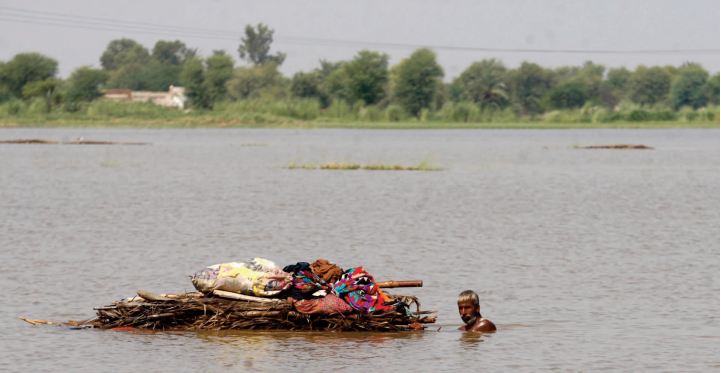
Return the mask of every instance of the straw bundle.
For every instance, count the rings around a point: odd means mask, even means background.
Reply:
[[[139,292],[140,296],[116,302],[108,306],[96,308],[97,318],[88,322],[94,326],[106,329],[124,327],[158,330],[208,330],[237,329],[268,330],[272,329],[293,330],[377,331],[398,331],[424,328],[422,324],[435,323],[435,313],[420,310],[417,298],[408,296],[395,296],[409,307],[415,302],[415,312],[393,312],[376,315],[371,315],[356,313],[340,315],[303,314],[294,310],[292,304],[282,299],[259,298],[243,296],[247,299],[229,299],[213,295],[204,295],[200,293],[157,295],[146,292]]]

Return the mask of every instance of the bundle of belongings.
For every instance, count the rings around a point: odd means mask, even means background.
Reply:
[[[312,263],[300,262],[280,268],[270,260],[262,258],[254,258],[247,262],[233,262],[213,265],[198,272],[192,276],[192,282],[196,289],[206,295],[218,290],[258,297],[286,297],[297,311],[306,314],[345,314],[357,311],[364,313],[380,313],[393,311],[405,304],[386,295],[375,283],[374,278],[361,267],[353,267],[345,270],[324,259],[319,259]]]
[[[421,311],[418,299],[413,296],[392,295],[384,291],[380,287],[422,286],[422,281],[388,281],[379,283],[361,266],[344,269],[322,258],[311,263],[299,262],[281,268],[272,261],[262,258],[254,258],[245,262],[229,262],[206,267],[190,277],[197,292],[174,294],[157,294],[139,290],[137,296],[118,301],[109,306],[95,308],[98,317],[84,323],[104,329],[129,328],[172,330],[223,329],[342,330],[391,331],[424,329],[423,324],[435,323],[435,312]]]

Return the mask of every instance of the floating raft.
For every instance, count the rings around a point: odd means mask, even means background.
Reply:
[[[292,303],[284,299],[264,298],[243,295],[215,290],[212,294],[205,295],[198,292],[178,294],[158,294],[142,291],[138,291],[138,296],[119,301],[107,306],[96,308],[97,318],[83,322],[96,328],[107,329],[131,327],[141,329],[158,330],[281,330],[346,331],[394,331],[423,330],[426,324],[436,323],[436,313],[432,311],[421,311],[417,298],[412,296],[389,295],[407,306],[406,310],[395,311],[381,314],[352,313],[348,314],[304,314],[295,310]]]
[[[0,144],[36,144],[55,145],[59,144],[66,145],[149,145],[149,143],[139,142],[120,142],[97,140],[88,140],[81,138],[75,140],[67,141],[61,141],[41,139],[31,138],[25,139],[0,140]]]
[[[630,149],[647,150],[651,150],[654,148],[652,147],[641,144],[610,144],[606,145],[598,145],[582,146],[578,146],[575,148],[584,149]]]

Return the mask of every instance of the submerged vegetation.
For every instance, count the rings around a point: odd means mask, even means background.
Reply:
[[[295,169],[314,170],[318,169],[323,170],[360,170],[383,171],[439,171],[443,169],[433,165],[426,161],[424,161],[414,166],[406,166],[394,164],[371,164],[365,165],[353,163],[339,163],[335,162],[325,163],[317,165],[313,164],[300,164],[292,163],[287,166],[288,169]]]
[[[58,61],[38,53],[20,53],[7,62],[0,61],[0,126],[63,126],[218,127],[241,126],[386,128],[585,127],[659,127],[670,126],[719,127],[719,73],[712,75],[698,64],[688,63],[678,66],[640,66],[634,69],[610,68],[589,61],[582,65],[546,68],[529,61],[510,69],[497,59],[484,59],[471,64],[458,77],[445,77],[434,52],[428,49],[419,49],[392,67],[387,54],[363,49],[348,61],[321,61],[318,68],[286,77],[278,70],[287,55],[280,52],[270,53],[274,30],[260,24],[246,27],[237,55],[247,64],[237,67],[232,56],[221,49],[204,58],[181,41],[158,41],[151,50],[131,39],[118,39],[110,42],[100,58],[102,68],[79,67],[65,80],[57,76]],[[111,102],[103,98],[105,89],[118,88],[137,90],[166,91],[172,85],[185,87],[188,101],[185,109],[165,108],[146,103]]]

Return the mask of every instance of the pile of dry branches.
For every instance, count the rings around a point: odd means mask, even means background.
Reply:
[[[158,295],[140,291],[139,296],[116,302],[108,306],[96,308],[98,318],[88,321],[95,327],[107,329],[122,327],[129,327],[158,330],[199,330],[244,329],[267,330],[271,329],[294,330],[375,331],[399,331],[423,328],[422,324],[434,323],[436,318],[433,312],[419,310],[419,305],[416,297],[402,296],[395,297],[410,307],[415,302],[415,312],[393,312],[377,315],[370,315],[357,313],[342,315],[303,314],[294,310],[292,304],[282,299],[268,299],[249,297],[245,299],[229,299],[212,295],[207,296],[200,293]]]

